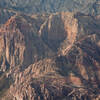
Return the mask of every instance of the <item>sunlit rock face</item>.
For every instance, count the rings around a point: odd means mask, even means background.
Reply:
[[[100,87],[100,67],[99,69],[100,61],[100,16],[94,16],[86,15],[81,13],[77,13],[61,12],[62,13],[44,14],[35,14],[31,15],[21,14],[17,13],[10,17],[5,23],[1,25],[0,30],[0,80],[1,82],[0,89],[2,100],[9,100],[7,99],[16,100],[63,100],[61,99],[70,100],[76,99],[83,100],[94,100],[99,99]],[[6,83],[10,83],[8,84],[5,86]]]

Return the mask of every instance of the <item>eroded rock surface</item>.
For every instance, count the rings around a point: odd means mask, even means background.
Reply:
[[[100,61],[100,19],[98,15],[97,17],[81,14],[83,13],[78,13],[60,12],[62,13],[57,13],[45,15],[45,14],[41,15],[41,14],[36,15],[28,16],[24,14],[17,14],[13,16],[4,24],[0,28],[0,76],[4,75],[7,79],[7,82],[11,82],[4,93],[2,95],[2,100],[8,100],[8,98],[12,100],[64,100],[62,99],[69,100],[96,100],[100,98],[100,67],[99,69]],[[2,93],[3,89],[0,88]],[[1,76],[0,80],[2,80]]]

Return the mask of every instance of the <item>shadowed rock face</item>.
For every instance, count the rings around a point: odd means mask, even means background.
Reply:
[[[100,20],[99,16],[95,17],[78,13],[60,12],[62,13],[57,13],[45,15],[39,15],[41,14],[36,15],[28,16],[24,14],[17,14],[13,16],[4,24],[0,28],[0,82],[3,76],[7,78],[7,81],[11,83],[8,88],[4,88],[0,90],[0,93],[2,93],[2,100],[14,99],[17,100],[63,100],[61,99],[69,100],[94,100],[99,99],[100,89],[100,67],[99,69],[100,61]],[[6,81],[2,81],[5,83]]]

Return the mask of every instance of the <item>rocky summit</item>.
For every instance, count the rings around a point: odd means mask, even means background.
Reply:
[[[0,100],[99,100],[100,98],[100,29],[99,0],[64,0],[60,1],[48,0],[47,1],[43,0],[36,0],[38,1],[30,0],[0,0]]]

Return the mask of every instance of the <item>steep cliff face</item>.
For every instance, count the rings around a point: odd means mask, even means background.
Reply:
[[[39,14],[37,15],[27,16],[24,14],[18,14],[10,18],[5,24],[0,27],[0,76],[0,82],[3,78],[1,76],[5,77],[3,82],[11,82],[4,93],[5,88],[5,87],[1,88],[2,84],[0,87],[0,91],[2,92],[2,100],[8,100],[8,98],[12,100],[63,100],[61,99],[72,100],[76,99],[83,100],[94,100],[99,99],[100,91],[100,67],[99,69],[100,61],[100,24],[100,20],[99,16],[95,17],[78,13],[60,12],[62,13],[57,13],[45,15],[45,14],[41,15]]]
[[[52,50],[57,52],[63,42],[66,41],[67,45],[66,43],[67,48],[71,46],[75,40],[77,32],[78,27],[77,23],[77,19],[74,18],[74,14],[70,13],[66,13],[62,12],[63,13],[58,13],[50,15],[48,19],[43,26],[39,32],[40,32],[40,35],[45,43],[51,48],[52,48]]]
[[[17,15],[13,16],[1,27],[0,32],[1,44],[2,42],[1,49],[1,59],[3,59],[5,60],[2,60],[1,65],[7,62],[8,65],[9,63],[9,66],[16,66],[21,65],[25,67],[29,67],[27,66],[29,65],[40,59],[44,59],[43,58],[52,56],[57,54],[57,51],[58,53],[62,42],[66,39],[67,43],[66,47],[70,46],[69,47],[74,43],[76,37],[78,25],[77,24],[77,19],[75,19],[73,14],[69,13],[56,13],[58,14],[54,14],[50,15],[45,21],[40,15],[39,23],[38,21],[38,17],[34,18],[34,15],[33,18],[26,16]],[[72,22],[72,26],[71,24]],[[56,27],[55,25],[56,23]],[[73,40],[72,38],[73,36]],[[3,62],[4,61],[6,62]]]
[[[48,49],[48,46],[45,45],[42,40],[38,35],[38,31],[40,27],[40,25],[44,22],[41,18],[38,25],[38,23],[37,19],[33,18],[33,19],[29,17],[27,18],[26,16],[25,18],[21,16],[13,16],[6,22],[7,23],[3,25],[0,30],[0,38],[1,38],[0,42],[2,43],[0,51],[1,51],[1,59],[3,59],[5,60],[2,60],[1,65],[5,63],[10,64],[8,65],[12,67],[14,66],[23,65],[21,66],[26,67],[31,64],[38,60],[44,58],[42,57],[47,57],[49,54],[50,51],[52,56],[52,54],[51,50]],[[4,61],[5,61],[7,62],[3,62]]]

